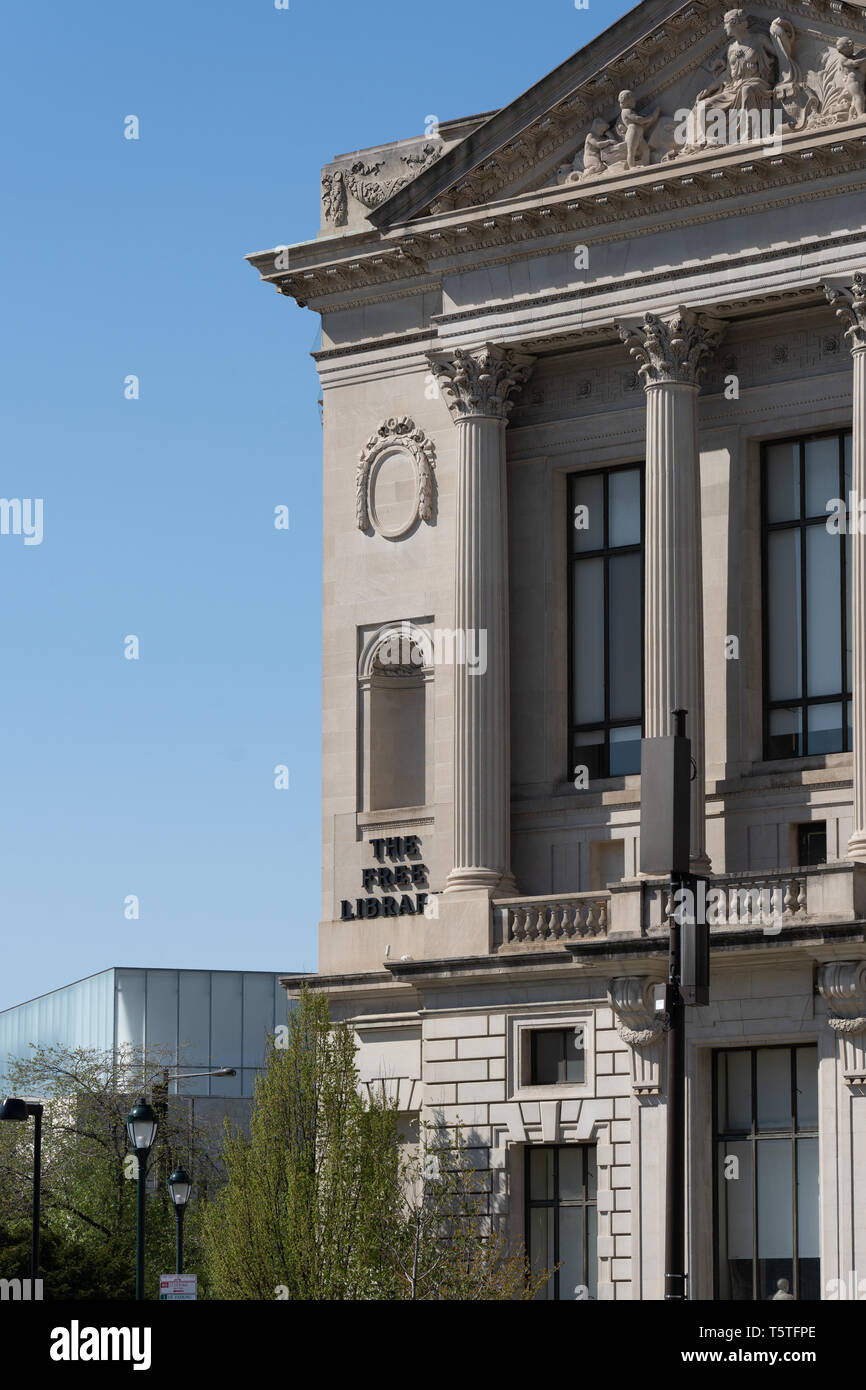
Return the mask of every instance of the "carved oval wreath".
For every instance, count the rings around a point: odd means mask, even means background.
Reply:
[[[364,532],[373,527],[381,534],[390,539],[405,535],[419,518],[430,525],[433,517],[433,501],[435,452],[433,444],[410,417],[391,417],[382,423],[360,453],[356,481],[356,511],[358,528]],[[409,457],[414,467],[417,488],[414,506],[408,518],[392,528],[384,527],[376,517],[375,506],[370,495],[374,466],[387,455],[396,453]]]

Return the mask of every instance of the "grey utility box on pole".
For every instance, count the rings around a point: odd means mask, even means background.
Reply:
[[[675,735],[641,739],[641,754],[640,872],[650,875],[688,875],[689,867],[691,754],[689,739],[683,735]]]

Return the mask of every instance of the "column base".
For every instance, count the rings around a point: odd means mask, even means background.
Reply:
[[[445,894],[486,892],[490,897],[497,896],[503,897],[516,896],[518,892],[516,883],[510,871],[504,874],[500,871],[473,866],[452,868],[447,878],[444,890]]]
[[[866,830],[861,829],[855,831],[848,843],[846,855],[847,858],[858,862],[866,862]]]

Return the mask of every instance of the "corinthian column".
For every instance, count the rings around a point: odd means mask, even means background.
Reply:
[[[510,728],[506,461],[505,430],[513,396],[528,378],[535,359],[487,344],[480,348],[430,356],[432,371],[441,381],[457,431],[456,627],[464,642],[474,641],[476,652],[486,652],[486,669],[459,660],[455,661],[454,816],[454,858],[445,893],[485,890],[490,894],[517,891],[510,873]]]
[[[848,858],[866,862],[866,538],[862,533],[860,511],[862,499],[866,498],[866,275],[857,273],[848,287],[829,281],[824,288],[846,330],[845,334],[853,356],[853,401],[852,488],[854,507],[849,519],[855,522],[851,529],[852,603],[852,669],[851,673],[853,744],[853,833],[848,845]]]
[[[709,871],[705,837],[705,759],[700,480],[697,416],[697,401],[704,364],[721,340],[726,324],[682,308],[664,319],[648,313],[639,321],[619,324],[620,335],[638,363],[647,399],[645,535],[645,738],[672,734],[671,711],[686,708],[696,774],[692,782],[690,854],[693,871]]]

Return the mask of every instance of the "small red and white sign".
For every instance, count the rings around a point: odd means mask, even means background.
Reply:
[[[185,1275],[160,1275],[159,1301],[165,1300],[172,1301],[180,1300],[189,1301],[197,1301],[197,1275],[193,1274]]]

